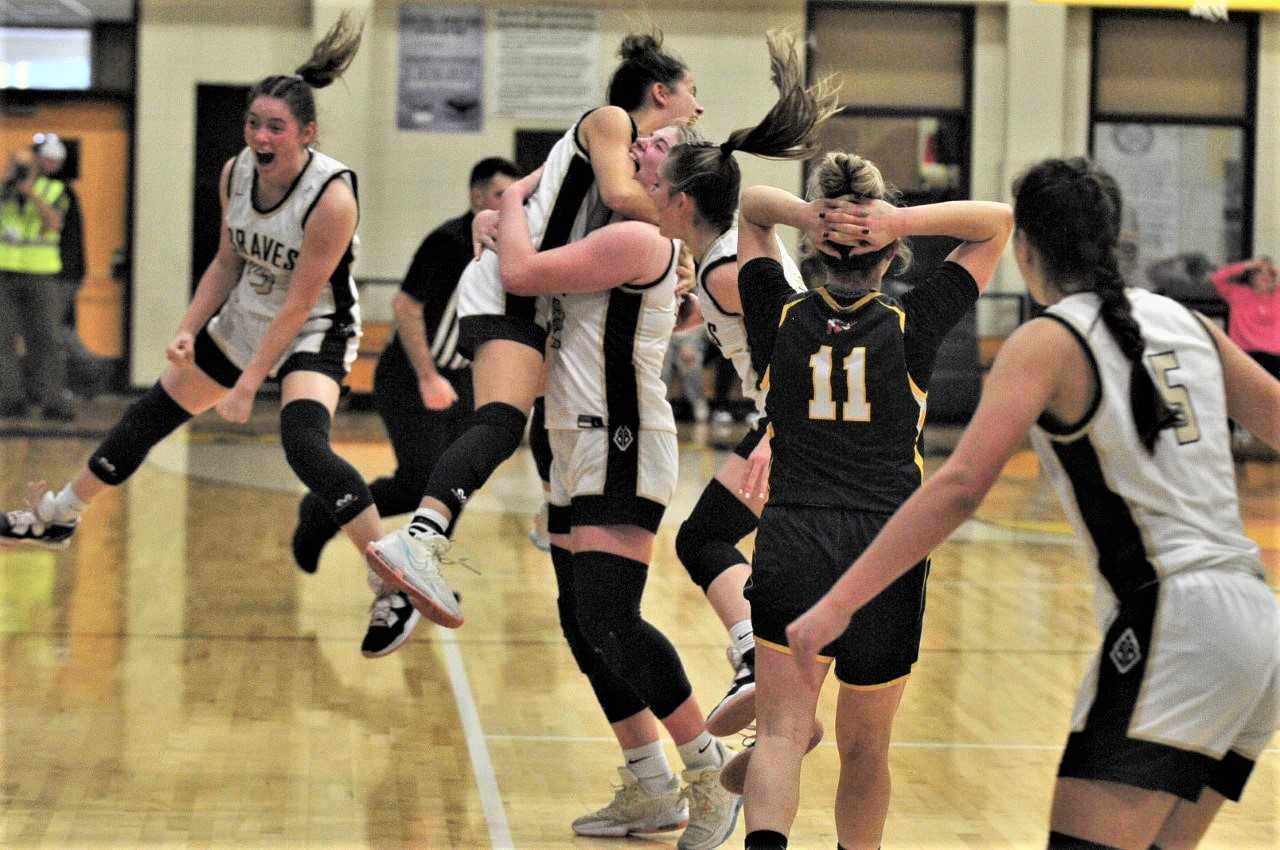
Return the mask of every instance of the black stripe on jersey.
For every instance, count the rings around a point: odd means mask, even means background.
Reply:
[[[1148,559],[1141,533],[1125,500],[1109,488],[1101,467],[1100,459],[1087,434],[1071,442],[1050,441],[1054,452],[1070,480],[1078,509],[1098,554],[1098,570],[1116,595],[1129,594],[1158,580],[1155,569]]]
[[[714,295],[706,284],[707,276],[715,269],[725,264],[738,262],[736,253],[715,260],[699,271],[699,279],[702,284],[702,288],[717,309],[722,313],[728,316],[741,316],[741,312],[736,312],[725,309],[716,299]]]
[[[253,167],[250,199],[253,210],[260,214],[268,214],[278,209],[289,199],[314,159],[314,152],[308,149],[308,159],[285,193],[276,203],[265,209],[258,207],[257,196],[258,174],[255,166]],[[255,157],[251,151],[250,157]]]
[[[1075,433],[1086,427],[1096,414],[1100,406],[1102,398],[1102,382],[1099,368],[1094,353],[1081,333],[1065,318],[1046,312],[1042,317],[1056,321],[1068,329],[1075,338],[1087,356],[1094,378],[1094,395],[1087,410],[1078,422],[1071,424],[1063,423],[1046,410],[1037,420],[1037,425],[1049,434],[1061,436]]]
[[[232,166],[228,171],[225,189],[225,193],[229,202],[232,192],[232,187],[234,183],[236,169],[240,164],[241,156],[237,155],[232,161]]]
[[[580,154],[589,160],[590,157],[589,152],[582,144],[579,137],[579,133],[582,121],[586,119],[590,114],[601,107],[597,107],[587,111],[575,123],[573,130],[573,140],[575,147]],[[638,128],[633,118],[628,114],[631,126],[631,143],[634,144],[638,138]]]
[[[355,173],[348,169],[337,172],[330,176],[320,188],[311,202],[305,211],[301,221],[301,228],[305,230],[306,224],[310,215],[319,202],[328,186],[332,181],[346,175],[350,177],[350,183],[353,195],[356,199],[357,205],[357,215],[359,215],[359,209],[357,179]]]
[[[580,209],[595,181],[595,176],[589,161],[574,157],[570,162],[548,218],[543,238],[539,250],[549,250],[562,247],[568,243],[574,221]]]
[[[675,241],[671,241],[671,252],[667,263],[662,273],[655,279],[647,283],[635,284],[624,284],[620,287],[627,291],[642,291],[657,285],[664,281],[670,274],[674,265],[678,260],[678,254]]]
[[[460,369],[468,362],[457,353],[457,346],[459,331],[459,324],[456,310],[458,297],[456,288],[447,303],[434,332],[430,337],[430,352],[437,368],[448,369]]]
[[[606,494],[635,494],[638,483],[639,427],[640,422],[639,397],[633,355],[644,296],[615,288],[610,293],[606,313],[603,343],[608,441],[608,455],[604,490]]]

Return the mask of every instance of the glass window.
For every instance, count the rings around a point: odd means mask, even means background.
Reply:
[[[88,89],[90,85],[90,68],[91,39],[89,29],[67,29],[8,27],[0,27],[0,89]]]

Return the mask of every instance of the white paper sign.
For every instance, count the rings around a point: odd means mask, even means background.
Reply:
[[[429,6],[406,4],[399,8],[399,71],[397,122],[399,129],[435,132],[478,132],[481,128],[483,102],[484,16],[480,6]]]
[[[1138,247],[1138,268],[1179,253],[1178,235],[1182,208],[1180,181],[1181,145],[1180,127],[1169,125],[1108,123],[1096,125],[1094,155],[1097,163],[1119,183],[1124,203],[1136,216]]]
[[[494,62],[496,76],[495,113],[517,116],[572,118],[604,102],[599,80],[599,38],[597,12],[588,9],[546,7],[542,8],[499,8],[492,11],[491,23],[496,33],[496,56]]]

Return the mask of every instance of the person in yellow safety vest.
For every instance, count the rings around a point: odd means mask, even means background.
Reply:
[[[61,282],[60,236],[68,201],[64,182],[42,175],[34,151],[25,146],[12,154],[0,190],[0,417],[25,415],[28,405],[28,386],[46,419],[69,421],[75,416],[66,388],[66,352],[60,336],[60,323],[66,308],[66,289]],[[27,355],[21,365],[16,355],[17,337],[23,338]],[[31,370],[31,382],[23,381],[22,369]]]

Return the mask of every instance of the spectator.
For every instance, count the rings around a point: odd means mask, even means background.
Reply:
[[[60,337],[61,321],[66,308],[66,290],[61,281],[62,267],[60,239],[68,204],[65,182],[44,175],[37,155],[26,146],[13,153],[0,190],[0,416],[20,416],[27,411],[27,392],[22,370],[31,370],[30,386],[44,418],[65,421],[75,418],[66,390],[66,353]],[[17,337],[23,337],[27,355],[21,367],[14,353]],[[56,138],[47,153],[65,155],[65,146]]]
[[[1274,377],[1280,378],[1280,294],[1277,290],[1277,282],[1280,272],[1269,257],[1263,257],[1235,263],[1220,268],[1211,277],[1212,284],[1230,308],[1228,327],[1230,338]]]

